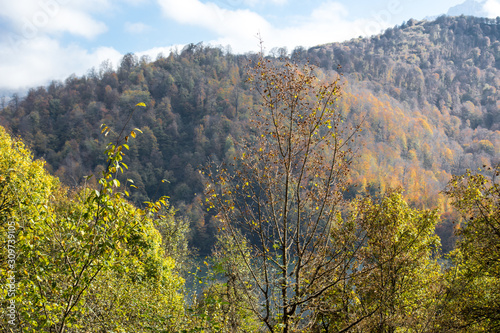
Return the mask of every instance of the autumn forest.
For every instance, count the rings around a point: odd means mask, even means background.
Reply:
[[[154,60],[127,54],[116,69],[106,62],[80,76],[32,89],[23,97],[15,95],[0,104],[0,238],[1,244],[0,273],[2,288],[0,329],[9,332],[500,332],[500,19],[442,16],[433,21],[411,20],[373,37],[292,50],[277,47],[265,53],[233,54],[229,48],[192,44],[170,54],[161,54]]]

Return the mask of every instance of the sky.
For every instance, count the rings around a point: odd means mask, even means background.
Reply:
[[[286,47],[290,52],[297,46],[309,47],[330,42],[340,42],[360,36],[370,36],[413,18],[418,20],[447,13],[450,8],[466,0],[224,0],[0,0],[0,96],[47,84],[53,80],[63,80],[72,74],[83,75],[92,67],[98,69],[103,62],[109,61],[115,69],[125,53],[132,52],[139,56],[148,55],[153,61],[160,52],[167,56],[173,49],[181,50],[186,44],[202,42],[206,45],[221,46],[235,53],[259,52],[259,34],[268,52],[277,47]],[[500,0],[476,0],[481,2],[485,14],[490,17],[500,16]]]

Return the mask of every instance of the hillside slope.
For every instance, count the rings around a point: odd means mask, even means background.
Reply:
[[[447,220],[451,211],[447,201],[440,193],[452,174],[500,162],[500,115],[498,102],[500,91],[500,21],[467,17],[441,17],[432,22],[411,20],[378,36],[319,46],[308,50],[298,48],[289,56],[296,61],[309,61],[319,66],[320,76],[327,80],[341,72],[344,76],[344,94],[336,105],[347,121],[355,124],[363,122],[362,136],[354,144],[359,153],[351,175],[354,185],[350,195],[363,191],[375,194],[389,187],[404,186],[407,200],[416,207],[439,207]],[[130,195],[137,204],[167,194],[183,214],[192,220],[194,243],[204,251],[210,246],[214,229],[211,217],[205,214],[201,204],[202,182],[197,169],[209,160],[223,161],[235,157],[238,138],[248,135],[248,111],[258,106],[259,98],[246,81],[248,61],[255,56],[226,54],[222,49],[190,44],[180,52],[158,57],[155,61],[126,54],[116,72],[106,64],[82,77],[69,77],[64,83],[54,82],[48,86],[30,90],[26,98],[14,97],[0,115],[0,124],[27,141],[36,155],[45,159],[50,170],[68,184],[77,186],[87,174],[105,168],[101,153],[106,143],[98,133],[101,122],[118,130],[128,117],[133,105],[143,101],[148,107],[142,114],[134,114],[130,126],[139,128],[143,131],[125,161],[133,171],[123,176],[134,180],[138,188]],[[451,225],[448,220],[440,227],[447,248]]]

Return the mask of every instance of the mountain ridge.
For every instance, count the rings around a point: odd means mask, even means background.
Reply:
[[[407,200],[415,207],[439,208],[443,214],[441,237],[451,249],[452,215],[449,203],[440,193],[452,175],[500,162],[500,117],[498,101],[500,97],[500,28],[498,19],[443,16],[432,22],[411,20],[374,37],[328,44],[308,49],[297,48],[289,56],[293,61],[314,63],[324,80],[342,73],[345,81],[343,98],[336,104],[346,121],[355,124],[365,118],[366,125],[356,146],[360,154],[353,166],[351,196],[364,192],[374,195],[391,187],[403,186]],[[117,70],[104,65],[82,77],[70,76],[64,83],[54,82],[48,86],[30,90],[25,98],[13,98],[0,114],[0,124],[21,137],[30,145],[36,157],[42,157],[47,161],[49,170],[68,184],[77,186],[84,176],[103,169],[102,151],[106,143],[99,133],[99,124],[105,123],[112,128],[118,128],[127,118],[132,105],[143,102],[148,106],[143,113],[132,115],[131,126],[143,129],[126,160],[131,170],[123,176],[134,180],[139,189],[131,192],[131,199],[137,204],[168,194],[180,212],[191,220],[195,244],[207,252],[215,230],[214,218],[203,211],[201,194],[203,190],[202,179],[197,171],[207,160],[228,161],[236,157],[238,138],[251,135],[248,128],[249,109],[258,107],[258,97],[245,80],[249,62],[255,55],[234,55],[217,48],[191,44],[180,52],[152,61],[129,54],[125,56]]]
[[[469,16],[484,17],[488,17],[488,13],[485,9],[486,0],[466,0],[464,3],[454,6],[449,9],[446,14],[448,16],[457,16],[464,15]]]

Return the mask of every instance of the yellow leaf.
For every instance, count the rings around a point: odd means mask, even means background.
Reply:
[[[146,107],[146,104],[142,102],[135,105],[138,106]]]

